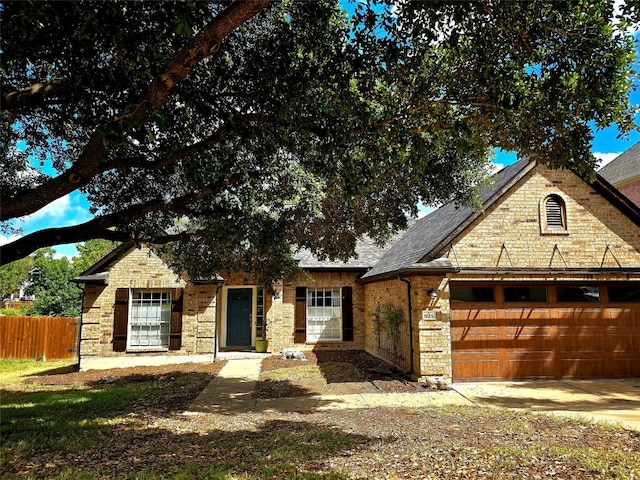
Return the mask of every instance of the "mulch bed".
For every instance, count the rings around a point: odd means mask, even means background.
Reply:
[[[412,381],[384,362],[363,351],[354,350],[328,351],[305,351],[305,360],[282,359],[278,356],[269,357],[262,362],[262,372],[254,393],[255,398],[274,398],[326,394],[389,393],[415,392],[425,390],[422,386]],[[267,377],[269,372],[279,372],[277,381]],[[306,375],[299,376],[302,369]],[[310,370],[309,366],[318,366]],[[292,372],[289,376],[286,371]]]

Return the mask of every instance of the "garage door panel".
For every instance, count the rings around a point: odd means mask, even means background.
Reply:
[[[609,327],[607,334],[607,344],[608,342],[610,352],[635,352],[636,355],[640,356],[640,332],[638,328],[620,327]]]
[[[553,371],[553,360],[546,360],[526,358],[515,359],[508,359],[506,371],[506,377],[512,378],[531,379],[550,379],[554,378]]]
[[[607,308],[604,312],[604,318],[608,326],[636,327],[640,327],[640,307],[636,310],[628,308]]]
[[[519,308],[517,309],[511,308],[498,310],[498,317],[508,320],[508,324],[521,323],[525,325],[547,325],[551,314],[551,309],[543,308]]]
[[[550,378],[616,378],[640,376],[640,309],[601,306],[545,306],[541,308],[492,308],[485,312],[477,310],[458,311],[452,303],[452,348],[454,380],[479,380],[493,378],[505,379]]]
[[[501,369],[499,360],[492,358],[483,359],[479,358],[472,358],[468,359],[460,358],[457,362],[457,368],[461,371],[465,373],[468,377],[473,378],[478,381],[496,381],[501,380]]]
[[[605,352],[609,350],[607,338],[597,329],[573,329],[564,331],[560,330],[556,341],[557,347],[560,352]]]

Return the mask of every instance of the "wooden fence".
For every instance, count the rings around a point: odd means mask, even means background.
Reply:
[[[33,359],[60,360],[77,358],[77,347],[80,319],[71,317],[39,317],[17,316],[0,316],[0,359]]]

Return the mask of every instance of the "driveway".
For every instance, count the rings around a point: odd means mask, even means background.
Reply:
[[[596,421],[605,421],[635,430],[640,431],[640,379],[624,379],[620,380],[585,380],[473,383],[457,383],[452,386],[454,390],[474,404],[484,406],[514,409],[525,409],[581,418]]]
[[[274,398],[257,398],[253,395],[263,359],[240,359],[229,361],[202,392],[185,414],[210,413],[235,414],[248,411],[315,411],[331,409],[390,407],[426,408],[442,405],[474,405],[493,408],[523,409],[569,416],[595,421],[606,421],[640,432],[640,379],[614,380],[547,381],[523,382],[469,383],[455,383],[451,390],[421,391],[414,393],[373,393],[313,394],[294,397]]]

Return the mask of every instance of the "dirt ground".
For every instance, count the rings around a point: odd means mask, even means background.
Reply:
[[[278,356],[267,357],[262,363],[262,371],[254,393],[256,398],[275,398],[322,394],[384,393],[395,392],[412,392],[425,390],[422,386],[410,380],[380,360],[363,351],[348,350],[346,351],[331,351],[305,352],[305,360],[283,360]],[[30,378],[25,382],[51,386],[90,385],[119,381],[171,380],[175,376],[186,374],[204,374],[198,377],[197,384],[205,383],[214,377],[227,362],[221,361],[213,363],[193,363],[159,366],[143,366],[81,372],[54,373]]]
[[[282,359],[276,355],[263,360],[261,375],[253,395],[258,398],[274,398],[324,394],[386,393],[395,392],[413,392],[425,390],[422,386],[410,380],[382,361],[363,351],[346,350],[348,351],[329,351],[305,352],[305,360]]]
[[[87,429],[71,439],[85,446],[60,454],[42,450],[22,457],[18,449],[9,452],[9,462],[0,478],[102,478],[107,479],[172,478],[170,471],[197,472],[187,478],[223,478],[203,475],[212,465],[231,473],[226,478],[400,479],[405,478],[438,479],[630,479],[640,475],[640,438],[633,432],[529,413],[467,407],[414,409],[378,408],[308,412],[249,412],[239,415],[181,415],[207,383],[220,371],[225,363],[191,364],[42,375],[30,378],[31,388],[50,390],[102,387],[109,383],[130,386],[137,381],[156,381],[163,386],[104,423],[100,429]],[[410,391],[424,387],[395,376],[377,372],[380,361],[362,352],[308,352],[306,362],[266,358],[256,392],[261,398],[309,394],[320,391],[351,393],[355,390]],[[83,471],[98,473],[82,477]]]

